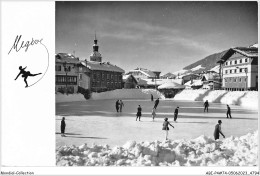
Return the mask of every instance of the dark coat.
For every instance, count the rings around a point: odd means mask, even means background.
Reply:
[[[61,133],[64,133],[65,131],[66,124],[64,119],[63,121],[62,119],[61,124]]]
[[[143,115],[141,113],[142,109],[143,108],[139,107],[137,109],[137,114],[135,115],[139,116]]]

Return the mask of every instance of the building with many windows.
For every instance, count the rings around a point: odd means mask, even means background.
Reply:
[[[222,76],[222,87],[226,90],[258,90],[258,48],[256,47],[235,47],[237,48],[232,48],[227,51],[220,59],[218,62],[220,65],[221,71],[220,75]]]
[[[124,72],[124,70],[117,66],[112,64],[109,62],[102,62],[102,58],[100,53],[99,52],[99,47],[97,43],[98,41],[95,34],[95,36],[93,48],[93,52],[90,56],[90,61],[85,60],[80,63],[90,70],[90,83],[91,91],[94,92],[100,92],[109,90],[120,89],[122,88],[122,75]]]
[[[124,72],[124,70],[117,66],[113,65],[109,62],[102,62],[102,57],[98,50],[100,48],[97,44],[96,34],[95,36],[93,48],[93,52],[90,56],[90,61],[82,61],[70,54],[66,53],[62,53],[56,54],[55,60],[56,62],[55,68],[56,74],[56,82],[55,91],[65,93],[73,93],[82,92],[79,90],[90,90],[96,92],[118,89],[122,89],[122,75]]]
[[[77,93],[79,87],[86,89],[90,89],[90,70],[81,63],[80,60],[71,54],[65,53],[57,53],[55,57],[55,73],[56,77],[55,82],[55,92],[68,93]]]

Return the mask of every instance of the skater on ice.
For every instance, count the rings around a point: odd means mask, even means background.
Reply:
[[[116,103],[115,108],[116,106],[116,111],[119,112],[119,100],[117,100]]]
[[[154,108],[156,109],[159,103],[159,99],[158,97],[155,101]]]
[[[178,112],[179,107],[178,106],[175,110],[174,115],[174,122],[177,122]]]
[[[139,122],[142,114],[142,112],[141,114],[142,109],[140,105],[138,105],[136,117],[136,121],[137,121],[139,117]]]
[[[122,100],[119,100],[119,107],[121,113],[122,111],[122,107],[123,109],[124,104]]]
[[[227,105],[227,114],[226,112],[227,118],[232,118],[231,115],[231,109],[229,105]]]
[[[153,101],[153,94],[151,94],[151,101]]]
[[[207,99],[206,102],[204,104],[204,113],[207,109],[207,113],[208,111],[209,104]]]
[[[156,116],[156,109],[154,107],[152,110],[152,116],[153,122]]]
[[[165,118],[164,121],[162,130],[165,130],[166,132],[166,140],[168,140],[168,133],[169,129],[168,125],[169,125],[173,128],[175,127],[168,122],[168,118]]]
[[[65,121],[65,117],[63,117],[61,121],[61,127],[60,125],[61,131],[61,136],[64,137],[65,137],[65,133],[64,135],[65,131],[66,124]]]
[[[27,80],[28,76],[36,76],[41,74],[43,73],[31,74],[30,71],[25,71],[25,70],[27,67],[22,68],[22,66],[19,67],[20,72],[19,73],[15,79],[16,80],[22,73],[22,77],[24,78],[25,85],[26,84],[25,88],[29,86],[28,85]]]
[[[220,120],[218,120],[218,124],[215,126],[214,135],[215,140],[219,139],[220,134],[219,136],[220,133],[223,137],[224,139],[225,137],[225,136],[222,131],[221,128],[222,121]]]

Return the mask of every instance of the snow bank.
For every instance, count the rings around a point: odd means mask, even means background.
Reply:
[[[196,101],[200,101],[196,99],[201,96],[199,95],[204,95],[207,91],[206,89],[202,89],[192,90],[184,89],[184,90],[180,92],[175,95],[174,100],[185,100]]]
[[[210,102],[226,104],[238,105],[241,106],[251,109],[258,109],[258,91],[233,91],[217,90],[213,90],[199,89],[197,90],[184,90],[178,93],[174,98],[174,100],[179,100],[200,101],[204,101],[208,100]]]
[[[89,147],[86,143],[78,147],[74,146],[61,146],[56,149],[56,162],[57,166],[258,166],[258,130],[252,134],[250,133],[239,138],[232,136],[221,141],[217,140],[217,141],[203,135],[193,140],[179,140],[173,141],[169,140],[162,142],[158,141],[150,142],[144,142],[138,143],[134,141],[129,141],[121,147],[117,146],[111,149],[110,149],[108,145],[93,145]]]
[[[153,94],[153,97],[156,98],[165,98],[160,92],[154,89],[116,89],[116,90],[104,92],[98,93],[92,93],[91,99],[95,100],[106,99],[149,99],[151,98],[151,94]]]
[[[58,93],[55,95],[56,103],[61,102],[65,102],[80,101],[86,101],[86,100],[82,94],[69,94],[67,95],[65,94]]]

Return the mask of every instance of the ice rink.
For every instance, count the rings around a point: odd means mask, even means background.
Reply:
[[[157,115],[155,120],[153,123],[152,120],[151,113],[154,102],[147,100],[143,100],[123,99],[124,105],[122,113],[117,113],[115,107],[116,100],[93,100],[69,102],[56,103],[56,146],[70,145],[74,145],[78,146],[85,143],[89,145],[93,143],[102,145],[107,143],[110,147],[121,146],[129,140],[135,140],[136,142],[147,141],[151,142],[156,140],[163,141],[165,138],[165,134],[162,129],[163,119],[168,116],[170,122],[174,125],[175,128],[170,128],[169,135],[169,139],[173,140],[180,139],[192,139],[203,135],[213,137],[214,128],[218,120],[222,120],[222,130],[226,137],[234,136],[239,137],[248,133],[256,131],[258,128],[258,112],[255,110],[249,110],[240,106],[230,105],[231,111],[232,119],[226,119],[226,105],[218,103],[210,103],[209,112],[204,112],[203,102],[187,101],[161,100],[157,108]],[[61,137],[60,132],[60,122],[63,115],[66,119],[66,137]],[[142,117],[140,122],[136,120],[137,105],[141,105],[142,109]],[[177,123],[173,123],[173,114],[174,110],[178,105],[180,108]]]

